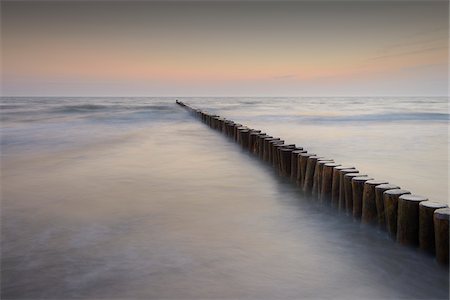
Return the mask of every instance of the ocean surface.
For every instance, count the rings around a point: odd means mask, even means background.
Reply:
[[[351,299],[448,298],[448,271],[437,264],[434,259],[416,250],[398,245],[377,229],[365,226],[303,197],[297,188],[287,180],[278,177],[271,168],[242,150],[236,144],[206,126],[175,104],[176,99],[263,131],[343,164],[350,164],[372,177],[385,180],[435,201],[448,203],[448,99],[438,97],[326,98],[27,98],[2,97],[0,102],[1,126],[1,299],[70,299],[139,299],[298,299],[302,298]]]

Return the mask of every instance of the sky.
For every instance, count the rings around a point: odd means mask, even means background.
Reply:
[[[445,96],[448,92],[448,47],[449,1],[373,1],[369,0],[333,1],[169,1],[1,1],[1,87],[3,96]]]

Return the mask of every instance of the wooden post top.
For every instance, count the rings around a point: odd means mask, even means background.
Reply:
[[[445,208],[449,206],[447,205],[442,203],[426,200],[428,201],[423,201],[419,203],[419,205],[428,208],[435,208],[433,209]]]
[[[304,153],[300,153],[299,156],[306,157],[314,156],[316,155],[312,153],[302,152]]]
[[[434,214],[435,218],[443,220],[450,220],[450,208],[446,207],[448,208],[442,208],[435,210]]]
[[[369,180],[373,180],[373,178],[371,178],[366,175],[360,175],[362,176],[357,176],[352,178],[352,181],[355,182],[365,182]]]
[[[344,177],[348,178],[359,177],[363,177],[368,175],[364,175],[359,173],[354,172],[352,173],[348,173],[344,175]]]
[[[382,185],[378,185],[374,188],[376,189],[387,190],[396,189],[400,189],[400,187],[396,185],[392,184],[380,184]]]
[[[409,194],[405,194],[401,196],[400,195],[400,199],[407,201],[414,202],[419,202],[428,200],[427,198],[419,195]]]
[[[339,165],[334,168],[334,169],[338,170],[351,169],[355,169],[354,167],[346,165]]]
[[[398,189],[391,189],[386,191],[383,193],[390,195],[397,195],[410,194],[410,192],[406,190]]]
[[[328,163],[325,163],[324,166],[331,167],[336,167],[340,166],[340,164],[332,162]]]
[[[387,181],[377,180],[369,180],[365,182],[365,184],[377,186],[378,185],[384,184],[388,184],[388,182]]]

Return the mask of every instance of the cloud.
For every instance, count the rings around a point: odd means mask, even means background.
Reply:
[[[370,61],[378,60],[395,57],[404,56],[429,52],[435,51],[443,49],[448,49],[448,46],[443,46],[441,47],[437,47],[422,49],[411,51],[404,52],[386,55],[378,56],[370,58],[367,60]]]

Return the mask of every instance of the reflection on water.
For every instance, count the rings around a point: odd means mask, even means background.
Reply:
[[[7,99],[2,101],[2,297],[7,298],[263,298],[267,299],[300,298],[378,299],[382,298],[448,298],[448,272],[436,264],[433,259],[413,249],[398,246],[381,233],[328,210],[305,198],[287,181],[275,176],[272,169],[239,149],[237,145],[203,125],[174,104],[174,99],[44,99]],[[258,99],[228,99],[180,99],[277,135],[341,162],[350,162],[378,179],[388,179],[416,192],[421,186],[416,180],[425,173],[434,179],[432,185],[423,183],[424,194],[440,196],[440,187],[447,184],[436,176],[446,173],[446,121],[414,119],[395,121],[322,121],[326,115],[344,115],[363,107],[349,98],[343,108],[321,99],[282,99],[278,102]],[[369,101],[370,114],[411,106],[411,98],[407,106],[386,101],[384,107],[374,100]],[[442,113],[443,103],[433,98],[429,105],[415,104],[426,109],[421,113]],[[317,119],[288,119],[280,123],[284,115],[303,115]],[[323,112],[314,114],[312,107],[321,105]],[[399,133],[404,133],[395,142],[391,138]],[[420,167],[423,172],[410,172]]]

